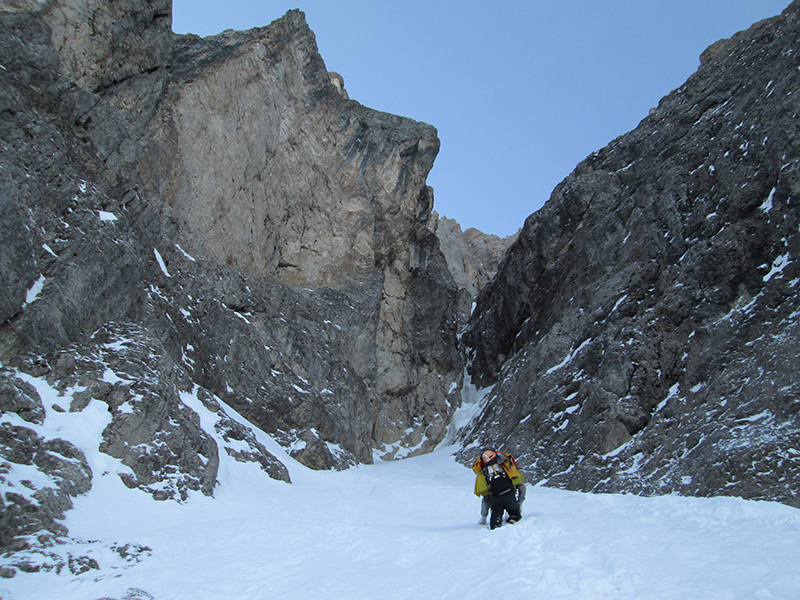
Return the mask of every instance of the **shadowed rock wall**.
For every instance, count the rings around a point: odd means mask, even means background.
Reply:
[[[485,410],[466,438],[469,445],[499,444],[514,452],[532,479],[576,490],[723,495],[776,499],[798,506],[800,422],[799,342],[800,158],[798,43],[800,39],[800,5],[796,1],[779,17],[763,21],[704,52],[698,72],[661,102],[637,128],[586,159],[556,188],[545,208],[529,217],[492,283],[481,293],[464,337],[474,381],[494,387]]]

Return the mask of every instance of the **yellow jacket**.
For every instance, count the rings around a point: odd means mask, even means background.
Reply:
[[[475,483],[474,494],[477,496],[484,496],[489,494],[489,486],[484,474],[480,455],[473,464],[472,469],[477,475]],[[518,485],[524,482],[524,476],[520,473],[516,467],[512,455],[500,452],[506,459],[500,465],[511,480],[514,485]]]

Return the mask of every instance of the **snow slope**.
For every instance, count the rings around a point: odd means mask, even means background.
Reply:
[[[92,449],[87,432],[47,417],[46,425],[83,445],[95,474],[94,489],[77,500],[66,521],[72,537],[92,541],[75,550],[93,555],[101,567],[77,577],[51,573],[23,574],[0,582],[0,598],[7,600],[95,600],[100,598],[173,600],[356,599],[476,599],[488,596],[542,599],[769,599],[800,599],[800,511],[783,505],[729,498],[710,499],[589,495],[530,486],[522,523],[492,531],[478,525],[479,501],[472,495],[473,473],[455,462],[448,447],[426,456],[332,472],[312,472],[285,455],[271,439],[259,432],[260,440],[290,467],[292,485],[270,480],[255,465],[239,463],[222,454],[216,498],[193,495],[185,505],[155,501],[145,493],[124,488],[111,458]],[[111,545],[137,544],[151,549],[141,561],[124,561]],[[67,412],[61,419],[80,418]]]

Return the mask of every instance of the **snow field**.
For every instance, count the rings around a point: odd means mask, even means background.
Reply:
[[[155,501],[142,491],[126,489],[117,475],[124,468],[92,447],[106,419],[99,406],[88,406],[83,429],[75,428],[77,414],[49,414],[44,426],[82,446],[95,473],[93,490],[77,499],[65,522],[74,538],[99,541],[74,548],[76,555],[90,548],[101,568],[77,576],[48,573],[24,574],[0,582],[0,598],[7,600],[92,600],[124,597],[137,588],[157,600],[429,599],[456,600],[506,596],[542,600],[676,600],[799,599],[800,588],[800,511],[783,505],[730,498],[710,499],[583,494],[530,486],[521,522],[493,531],[477,525],[480,501],[473,495],[473,471],[455,462],[448,447],[426,456],[353,468],[344,472],[314,472],[293,461],[262,431],[257,437],[291,469],[292,485],[270,480],[252,463],[238,463],[220,451],[219,484],[212,499],[195,493],[185,505]],[[113,543],[148,546],[152,552],[137,563],[124,562],[109,548]]]
[[[327,599],[485,598],[488,590],[506,587],[526,597],[545,599],[678,599],[799,598],[800,594],[800,518],[798,511],[781,505],[730,499],[649,498],[586,495],[536,487],[530,489],[522,523],[492,531],[476,525],[480,502],[471,494],[472,472],[454,463],[446,450],[430,456],[360,467],[342,473],[312,472],[292,464],[293,485],[256,479],[238,488],[232,480],[212,500],[197,495],[184,506],[152,501],[143,493],[126,491],[136,501],[107,502],[101,489],[79,500],[67,523],[73,535],[84,538],[137,543],[152,547],[152,555],[127,570],[91,572],[79,577],[24,573],[0,585],[0,595],[10,600],[123,598],[129,588],[143,589],[158,600],[301,598]]]

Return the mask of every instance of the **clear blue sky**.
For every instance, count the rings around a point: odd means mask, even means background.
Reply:
[[[527,216],[542,206],[554,188],[583,158],[634,127],[662,97],[683,83],[699,66],[699,54],[711,43],[750,26],[753,22],[781,13],[790,0],[512,0],[491,2],[475,0],[264,0],[173,0],[173,28],[177,33],[215,34],[227,29],[246,29],[267,24],[294,7],[304,11],[328,69],[342,74],[350,97],[369,107],[436,125],[443,145],[427,182],[434,187],[435,209],[463,225],[505,237],[520,228]]]

